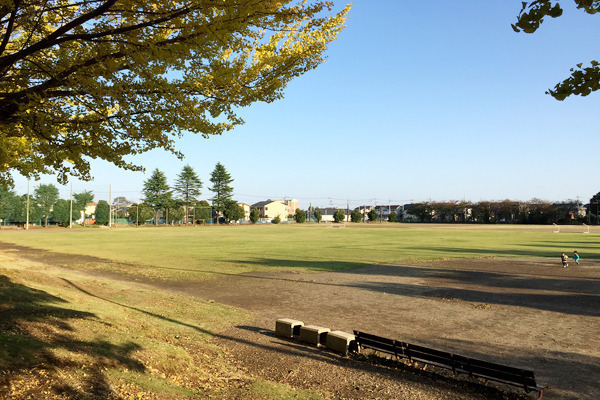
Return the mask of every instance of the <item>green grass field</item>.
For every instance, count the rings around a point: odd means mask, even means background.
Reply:
[[[15,231],[0,232],[0,240],[20,245],[64,253],[89,255],[128,264],[126,272],[119,266],[119,272],[171,280],[203,279],[221,273],[239,273],[248,271],[290,269],[305,271],[332,271],[372,264],[451,258],[496,257],[558,257],[561,251],[570,253],[577,249],[583,258],[600,258],[599,235],[576,233],[552,233],[552,227],[530,227],[514,226],[507,230],[505,226],[483,229],[479,226],[459,225],[400,225],[362,226],[340,229],[306,225],[277,225],[198,227],[92,229]]]
[[[78,271],[94,270],[169,281],[191,281],[257,270],[333,271],[373,264],[435,259],[486,257],[557,257],[562,252],[579,251],[583,259],[600,258],[600,234],[564,233],[554,234],[550,227],[485,227],[458,225],[355,225],[344,229],[304,225],[282,225],[100,229],[88,228],[66,229],[0,230],[0,241],[55,252],[98,257],[102,260],[65,263],[43,263],[47,253],[40,251],[38,260],[27,259],[14,250],[0,251],[0,397],[61,399],[66,398],[182,399],[195,398],[321,399],[318,393],[296,390],[286,385],[243,375],[210,340],[229,326],[252,320],[253,316],[244,310],[140,285],[112,274],[87,275]]]

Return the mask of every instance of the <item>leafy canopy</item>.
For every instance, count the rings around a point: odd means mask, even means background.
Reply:
[[[306,220],[306,213],[305,211],[300,209],[296,209],[294,216],[295,221],[298,223],[304,223]]]
[[[35,200],[39,207],[43,217],[45,221],[45,227],[48,223],[48,218],[50,217],[52,209],[59,197],[59,191],[54,185],[50,184],[40,184],[34,191],[35,196]]]
[[[576,68],[571,69],[572,75],[562,82],[558,83],[553,89],[549,89],[546,93],[558,100],[563,100],[571,95],[576,95],[587,96],[592,92],[600,89],[600,64],[597,60],[592,60],[589,67],[583,67],[583,63],[576,64]],[[533,33],[540,27],[543,22],[545,17],[558,18],[563,14],[563,10],[558,1],[548,0],[536,0],[529,2],[522,2],[522,8],[518,16],[517,23],[512,25],[513,30],[520,32]],[[600,11],[600,1],[596,0],[574,0],[577,8],[582,10],[589,14],[594,14]]]
[[[101,158],[125,169],[138,170],[143,168],[126,160],[125,156],[161,147],[181,156],[174,147],[174,139],[186,132],[207,137],[220,134],[243,122],[236,114],[236,109],[259,101],[270,102],[281,98],[287,82],[324,62],[324,50],[343,28],[349,5],[336,15],[323,16],[333,8],[331,2],[320,0],[190,0],[176,1],[140,0],[22,1],[0,0],[0,182],[12,183],[11,171],[35,177],[42,173],[56,173],[59,181],[65,183],[68,176],[91,180],[89,158]]]
[[[243,220],[245,216],[244,210],[236,201],[232,200],[226,200],[224,205],[223,216],[226,222]]]
[[[99,200],[97,206],[96,205],[95,216],[96,224],[99,225],[108,225],[110,217],[110,206],[106,200]]]
[[[334,213],[333,218],[335,223],[343,222],[345,218],[345,214],[344,210],[340,209],[337,209]]]

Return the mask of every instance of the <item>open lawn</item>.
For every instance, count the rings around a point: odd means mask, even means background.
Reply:
[[[275,340],[268,332],[277,316],[298,317],[308,323],[331,324],[331,329],[360,329],[482,357],[491,354],[507,364],[535,369],[553,388],[543,398],[593,398],[600,393],[589,381],[600,379],[597,331],[600,305],[600,233],[552,232],[552,227],[441,225],[360,225],[343,229],[294,225],[92,229],[0,230],[0,398],[94,399],[99,398],[185,399],[190,398],[374,398],[368,387],[377,385],[380,398],[394,399],[400,391],[405,399],[465,399],[516,398],[444,382],[400,376],[397,372],[384,376],[360,364],[341,364],[332,357]],[[577,249],[582,257],[582,269],[560,268],[560,251],[570,254]],[[571,375],[561,373],[570,368],[577,372]]]
[[[251,271],[275,271],[289,269],[305,272],[335,271],[369,265],[409,261],[483,257],[559,257],[561,250],[570,253],[577,249],[583,258],[600,258],[599,234],[565,233],[554,234],[550,226],[537,227],[525,226],[429,225],[385,224],[379,225],[351,225],[345,229],[323,227],[325,225],[276,225],[195,227],[153,227],[105,229],[41,229],[30,231],[0,231],[0,241],[56,252],[91,256],[113,261],[118,264],[104,264],[102,268],[136,276],[176,281],[202,280],[220,274],[236,274]]]

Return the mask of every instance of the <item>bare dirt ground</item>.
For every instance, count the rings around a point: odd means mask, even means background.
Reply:
[[[555,259],[522,259],[501,259],[457,260],[374,266],[343,272],[310,274],[294,273],[254,273],[226,277],[179,289],[188,293],[256,311],[257,319],[251,326],[234,326],[220,341],[249,372],[304,388],[317,389],[334,398],[371,399],[431,399],[509,398],[511,393],[523,393],[506,386],[498,386],[510,394],[498,393],[444,379],[418,376],[412,371],[394,371],[383,368],[366,368],[364,364],[334,356],[324,351],[274,337],[273,331],[276,318],[287,317],[349,333],[354,329],[535,371],[538,382],[550,385],[544,393],[544,399],[600,399],[600,317],[600,261],[588,260],[579,267],[564,268]]]
[[[444,373],[421,372],[408,367],[392,368],[341,356],[294,341],[273,336],[275,319],[285,317],[348,332],[354,329],[535,371],[538,382],[549,385],[543,399],[600,399],[600,260],[583,260],[581,267],[561,268],[560,260],[531,258],[513,259],[491,259],[468,259],[372,266],[349,271],[311,274],[293,272],[228,275],[197,283],[171,283],[146,281],[142,283],[248,309],[257,315],[253,323],[231,327],[216,338],[216,343],[227,349],[231,360],[250,374],[320,392],[329,397],[340,399],[522,399],[522,391],[503,385],[481,385],[450,377]],[[88,264],[111,261],[87,257],[50,253],[0,243],[0,250],[18,251],[20,256],[67,268],[82,269]],[[536,393],[524,398],[535,398]]]

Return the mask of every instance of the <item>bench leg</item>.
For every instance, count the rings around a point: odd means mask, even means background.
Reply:
[[[539,392],[539,394],[537,400],[541,400],[543,395],[543,390],[542,388]]]

